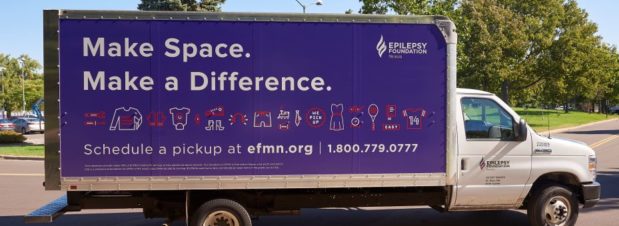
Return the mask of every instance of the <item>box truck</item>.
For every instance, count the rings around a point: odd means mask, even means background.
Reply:
[[[580,206],[591,207],[600,199],[600,184],[596,182],[596,156],[592,149],[581,143],[542,136],[536,133],[507,105],[494,95],[483,91],[456,88],[456,27],[446,16],[425,16],[159,12],[44,10],[44,58],[46,119],[45,144],[45,189],[66,191],[66,195],[26,216],[26,222],[48,222],[68,211],[114,208],[142,208],[145,216],[184,220],[191,225],[252,225],[251,218],[270,214],[297,213],[302,208],[427,205],[441,211],[526,209],[532,225],[575,225]]]

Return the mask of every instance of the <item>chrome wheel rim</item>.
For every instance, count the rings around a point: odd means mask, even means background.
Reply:
[[[544,209],[544,218],[546,222],[546,225],[553,226],[564,226],[567,222],[570,217],[571,213],[571,204],[567,198],[561,196],[553,197],[546,202]]]
[[[219,210],[211,213],[207,216],[203,224],[201,225],[206,226],[240,226],[240,223],[237,217],[232,213],[228,211],[223,210]]]

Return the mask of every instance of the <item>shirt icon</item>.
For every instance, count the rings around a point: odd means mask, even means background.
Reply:
[[[110,126],[109,130],[112,131],[116,130],[123,131],[133,131],[138,130],[142,123],[143,119],[141,114],[138,109],[131,107],[122,107],[115,109]]]
[[[175,108],[170,108],[169,111],[172,116],[172,124],[176,130],[184,130],[184,129],[187,124],[188,118],[188,114],[190,113],[190,109],[185,107],[180,108],[174,107]]]

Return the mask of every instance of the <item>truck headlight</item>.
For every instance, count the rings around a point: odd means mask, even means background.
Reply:
[[[592,175],[592,179],[594,182],[596,178],[597,164],[597,159],[595,155],[590,155],[588,158],[588,169],[590,173]]]

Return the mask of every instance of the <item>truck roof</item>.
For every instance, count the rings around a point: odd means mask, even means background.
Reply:
[[[485,95],[494,95],[494,94],[484,91],[480,90],[464,88],[457,88],[457,94],[468,94]]]

